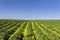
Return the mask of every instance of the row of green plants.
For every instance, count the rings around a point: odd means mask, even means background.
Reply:
[[[59,20],[55,21],[57,20],[2,20],[1,18],[0,22],[0,26],[3,26],[1,27],[0,28],[0,40],[60,40],[60,21]],[[57,23],[57,24],[56,25],[56,23]]]

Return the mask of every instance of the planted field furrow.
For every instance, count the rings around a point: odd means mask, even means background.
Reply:
[[[45,27],[42,29],[46,29],[48,34],[50,35],[51,40],[56,40],[60,39],[60,35],[55,31],[50,30],[52,29],[47,28],[47,26],[43,26],[43,23],[42,25],[41,23],[42,27]],[[53,36],[54,36],[54,37],[53,38]]]
[[[20,24],[19,22],[17,25],[13,26],[13,28],[12,29],[8,29],[4,30],[4,35],[2,36],[6,39],[10,37],[9,36],[13,33],[14,33],[14,32],[16,29],[16,27],[17,29]],[[3,32],[2,31],[2,33],[3,33]]]
[[[50,39],[53,40],[58,40],[60,38],[58,37],[52,33],[50,32],[52,31],[50,31],[43,26],[41,26],[41,24],[38,26],[42,27],[42,28],[44,31],[45,32],[48,34]],[[38,22],[38,24],[39,24],[39,23]]]
[[[21,36],[23,34],[21,33],[25,27],[26,23],[27,22],[23,22],[19,28],[10,36],[9,40],[13,40],[17,40],[17,36],[21,35],[19,36]],[[15,39],[14,38],[15,36]],[[22,37],[20,37],[20,38],[21,38]]]
[[[36,39],[37,40],[49,40],[47,36],[46,38],[46,35],[37,27],[38,26],[34,24],[36,23],[33,23],[33,27],[32,27],[34,31],[33,31],[35,35]]]
[[[60,20],[11,20],[13,19],[9,20],[7,19],[3,20],[5,19],[0,19],[0,40],[60,40]]]
[[[22,25],[21,24],[25,21],[22,21],[18,23],[9,29],[6,30],[10,31],[15,30],[19,27]]]
[[[53,30],[48,28],[42,24],[40,24],[53,34],[58,36],[59,38],[60,36],[60,34],[55,31],[53,31]]]
[[[11,35],[16,31],[19,26],[20,28],[21,23],[25,22],[24,21],[20,21],[22,22],[18,23],[11,28],[10,29],[6,29],[4,32],[6,36],[4,37],[7,38],[8,37],[9,39],[10,35]],[[3,34],[3,36],[4,36],[4,35]]]
[[[0,29],[1,29],[8,26],[9,25],[15,22],[16,21],[14,21],[10,22],[4,23]]]
[[[17,24],[19,22],[13,22],[12,24],[7,26],[7,27],[2,28],[1,31],[3,31],[7,29],[9,29],[13,26]]]
[[[53,26],[45,24],[47,27],[57,32],[60,32],[60,30],[58,26],[53,25]]]
[[[32,26],[30,22],[31,21],[29,21],[26,26],[23,32],[23,37],[24,35],[23,40],[34,40],[33,31],[32,30]]]
[[[35,23],[42,33],[46,36],[48,40],[51,40],[49,36],[45,31],[46,30],[42,30],[44,29],[38,25],[36,21]]]
[[[34,39],[37,40],[38,37],[34,27],[34,24],[32,20],[32,27],[33,31],[32,29],[34,35]]]
[[[25,30],[21,33],[25,36],[27,35],[27,30],[29,23],[29,21],[24,29]]]

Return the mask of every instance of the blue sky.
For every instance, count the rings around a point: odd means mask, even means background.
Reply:
[[[60,19],[60,0],[0,0],[0,18],[4,18],[17,19]]]

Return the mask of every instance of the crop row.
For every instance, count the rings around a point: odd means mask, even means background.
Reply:
[[[2,21],[2,20],[0,20],[0,26],[2,26],[2,27],[0,27],[0,40],[60,40],[60,27],[59,27],[59,21],[57,22],[52,20],[52,21],[44,21],[44,20],[4,20]],[[57,23],[57,24],[56,23]],[[56,24],[56,25],[55,25]]]

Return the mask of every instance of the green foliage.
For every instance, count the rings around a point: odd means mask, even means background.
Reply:
[[[14,20],[10,19],[12,20],[4,19],[0,19],[0,40],[60,40],[60,20]]]

